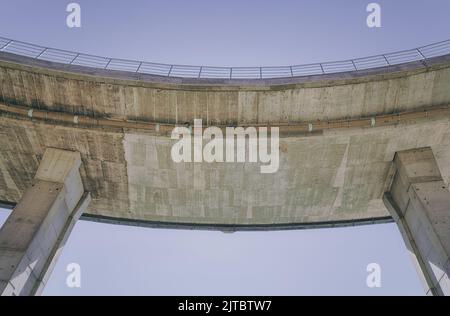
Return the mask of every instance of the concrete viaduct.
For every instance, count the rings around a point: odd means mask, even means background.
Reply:
[[[219,230],[223,231],[293,229],[379,223],[395,220],[420,274],[427,295],[450,295],[450,55],[386,67],[338,73],[287,78],[259,79],[207,79],[170,77],[61,64],[0,51],[0,206],[15,208],[0,232],[0,294],[5,295],[33,295],[41,292],[70,231],[78,218],[119,224],[155,227]],[[260,174],[259,163],[173,163],[170,153],[173,142],[169,135],[176,125],[188,126],[200,118],[207,126],[277,126],[280,130],[280,169],[274,174]]]

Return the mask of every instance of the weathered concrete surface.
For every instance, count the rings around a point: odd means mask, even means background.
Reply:
[[[104,71],[74,66],[62,65],[20,57],[15,57],[22,63],[11,62],[11,54],[0,53],[0,79],[1,95],[4,102],[48,110],[113,118],[165,123],[192,123],[194,118],[202,119],[207,125],[286,123],[321,120],[321,121],[352,117],[368,117],[378,114],[396,113],[419,108],[449,104],[450,94],[448,87],[450,80],[450,55],[430,60],[428,69],[419,63],[378,70],[377,69],[348,73],[281,80],[254,80],[225,82],[206,79],[194,80],[150,77],[153,81],[145,81],[146,76],[112,71]]]
[[[55,149],[47,149],[33,181],[31,185],[25,192],[9,218],[0,230],[0,295],[9,296],[40,294],[44,287],[69,234],[78,218],[86,209],[90,200],[89,194],[85,194],[79,171],[81,161],[79,153]]]
[[[133,75],[110,71],[104,72],[21,59],[14,62],[3,54],[0,59],[0,85],[3,103],[48,111],[53,114],[38,119],[7,112],[0,116],[0,200],[16,202],[30,183],[45,148],[50,147],[79,151],[83,162],[81,173],[85,188],[92,193],[93,200],[86,214],[119,219],[159,222],[204,224],[257,225],[328,222],[389,217],[381,199],[390,177],[389,171],[395,152],[425,146],[432,147],[446,183],[450,182],[450,116],[448,111],[438,117],[427,117],[422,110],[450,106],[450,61],[448,56],[431,61],[428,68],[417,63],[386,69],[295,79],[291,81],[249,81],[237,83],[199,80],[181,81],[142,76],[136,79]],[[311,133],[289,134],[280,139],[280,170],[274,174],[259,174],[259,164],[247,163],[225,164],[174,164],[170,157],[171,141],[167,136],[138,128],[124,128],[120,123],[126,120],[153,123],[184,123],[200,117],[209,124],[229,125],[258,124],[278,125],[317,122],[327,124],[328,120],[362,118],[369,122],[373,115],[386,115],[386,120],[391,120],[401,111],[412,111],[417,114],[407,121],[379,127],[347,128],[344,123],[334,128]],[[116,119],[117,128],[102,126],[87,126],[57,121],[57,113]]]
[[[443,180],[431,148],[424,148],[400,152],[396,154],[394,161],[395,176],[388,192],[384,194],[383,200],[396,221],[423,282],[426,293],[432,295],[450,295],[450,192],[447,183]]]

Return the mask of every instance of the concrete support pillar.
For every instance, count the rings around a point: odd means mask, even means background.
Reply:
[[[0,294],[5,296],[26,295],[39,295],[42,291],[57,259],[75,223],[86,208],[90,201],[90,195],[85,193],[79,171],[81,163],[80,154],[75,152],[47,148],[31,186],[27,190],[0,231]]]
[[[395,172],[389,192],[384,193],[383,201],[397,223],[407,247],[410,251],[417,269],[422,279],[427,295],[450,295],[450,282],[449,278],[450,270],[450,190],[443,180],[431,148],[423,148],[396,153],[394,160],[394,166]]]

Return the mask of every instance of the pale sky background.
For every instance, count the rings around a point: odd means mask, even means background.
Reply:
[[[133,1],[79,0],[82,10],[82,28],[70,30],[66,25],[66,5],[71,1],[55,0],[0,0],[0,35],[41,45],[112,57],[145,60],[155,62],[220,66],[262,66],[300,64],[354,58],[411,48],[450,38],[450,0],[415,0],[377,1],[382,7],[382,28],[375,29],[366,27],[366,5],[372,1],[355,0],[301,1],[249,1],[239,0],[215,1],[210,0],[194,1]],[[316,230],[224,234],[220,232],[165,230],[108,225],[80,221],[76,225],[44,293],[48,295],[289,295],[423,295],[422,287],[395,224]],[[72,262],[80,264],[82,269],[82,288],[76,289],[66,287],[66,266]],[[373,262],[381,264],[382,288],[373,289],[366,287],[366,266]],[[0,224],[4,222],[9,211],[1,211]]]

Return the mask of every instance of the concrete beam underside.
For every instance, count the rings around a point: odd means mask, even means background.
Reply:
[[[80,216],[86,209],[90,201],[90,194],[85,192],[79,171],[81,164],[80,154],[76,152],[54,149],[46,149],[32,184],[25,192],[14,210],[0,230],[0,296],[10,296],[39,295],[43,290],[51,272],[73,227]]]
[[[427,295],[450,296],[450,282],[449,278],[450,270],[450,192],[448,186],[443,180],[431,148],[421,148],[396,153],[393,164],[394,176],[389,191],[384,194],[383,199],[386,206],[397,223],[406,245],[411,254],[414,263],[423,283]]]

